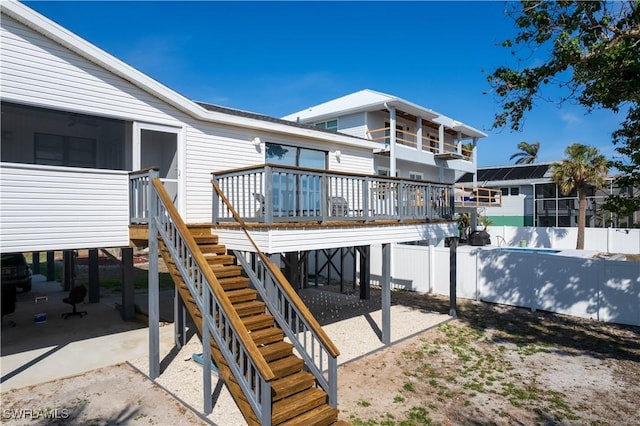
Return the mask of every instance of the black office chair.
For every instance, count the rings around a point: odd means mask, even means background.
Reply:
[[[80,285],[72,288],[70,292],[68,297],[63,299],[63,303],[71,304],[73,307],[73,312],[63,313],[62,316],[65,320],[70,316],[79,316],[81,317],[89,313],[85,311],[76,311],[76,305],[83,302],[86,296],[87,292],[86,286]]]
[[[15,311],[16,297],[17,292],[15,284],[3,284],[1,287],[1,313],[2,321],[4,321],[4,316],[12,313]],[[14,321],[8,321],[7,324],[10,327],[15,327],[16,325]]]

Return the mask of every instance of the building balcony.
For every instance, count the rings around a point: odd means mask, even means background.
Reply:
[[[466,148],[460,143],[456,144],[446,141],[442,141],[437,138],[420,136],[418,134],[407,131],[396,130],[396,143],[401,145],[410,147],[419,151],[432,153],[436,158],[451,159],[462,159],[468,161],[472,161],[472,151]],[[368,138],[381,144],[383,148],[390,144],[390,137],[391,127],[368,130],[366,133]]]

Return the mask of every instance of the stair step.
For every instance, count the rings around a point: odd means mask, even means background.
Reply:
[[[276,401],[307,389],[313,387],[315,383],[315,377],[310,373],[306,371],[302,371],[273,381],[271,385],[272,387],[272,400]]]
[[[255,300],[253,301],[234,304],[234,307],[239,316],[242,317],[252,315],[256,315],[265,313],[266,306],[264,302]]]
[[[293,345],[287,342],[281,341],[274,343],[259,347],[259,351],[267,362],[273,361],[289,356],[293,353]]]
[[[274,361],[270,362],[269,365],[276,378],[281,378],[302,371],[304,364],[303,360],[295,355],[291,355],[291,356]]]
[[[276,425],[289,420],[296,420],[296,424],[304,424],[299,422],[294,418],[326,403],[327,396],[325,392],[317,388],[312,388],[273,403],[272,408],[272,424]]]
[[[242,289],[225,291],[225,292],[229,298],[232,304],[251,301],[256,299],[257,295],[257,291],[253,289],[247,288]]]
[[[211,235],[212,233],[212,224],[210,223],[202,223],[198,224],[188,224],[186,225],[188,229],[193,236],[200,235]]]
[[[236,259],[234,255],[220,254],[214,254],[208,253],[210,254],[202,254],[210,265],[216,265],[220,264],[227,265],[231,265],[235,264]]]
[[[204,244],[199,246],[200,249],[203,254],[213,253],[218,254],[225,254],[227,253],[225,245],[215,244]]]
[[[322,405],[295,417],[290,420],[280,424],[279,426],[292,426],[296,425],[315,426],[328,426],[336,424],[339,410],[330,406],[327,403]],[[345,422],[344,425],[348,425],[350,424]]]
[[[273,316],[269,314],[266,313],[262,314],[244,317],[240,318],[247,329],[247,330],[251,331],[270,327],[274,325],[275,321]]]
[[[240,276],[242,272],[242,267],[234,265],[210,265],[212,271],[217,278],[234,277]]]
[[[260,345],[272,343],[284,339],[284,334],[282,330],[276,327],[271,327],[263,329],[251,331],[250,335],[256,344],[256,345]]]
[[[195,240],[198,245],[209,244],[218,244],[219,240],[218,236],[213,234],[205,235],[192,234],[192,236]]]
[[[235,276],[237,277],[221,278],[218,280],[220,284],[225,291],[239,289],[248,288],[250,280],[248,277],[240,276]]]

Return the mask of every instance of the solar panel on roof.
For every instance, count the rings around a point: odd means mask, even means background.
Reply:
[[[542,165],[514,166],[499,167],[482,169],[478,169],[477,174],[477,180],[480,182],[496,181],[519,180],[539,179],[544,177],[549,168],[548,164]],[[458,180],[458,182],[472,182],[472,173],[468,173]]]

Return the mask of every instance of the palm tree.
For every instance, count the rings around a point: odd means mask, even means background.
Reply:
[[[517,146],[520,151],[514,154],[510,158],[510,160],[517,158],[516,164],[530,164],[534,163],[537,158],[540,146],[540,142],[536,142],[532,144],[522,141]]]
[[[584,234],[586,222],[586,197],[588,186],[594,186],[601,189],[605,184],[605,179],[608,172],[608,163],[605,157],[601,154],[597,148],[576,143],[567,147],[565,151],[566,159],[561,162],[551,164],[552,179],[558,186],[563,195],[568,195],[573,189],[577,190],[579,203],[578,226],[578,233],[576,249],[584,249]]]

